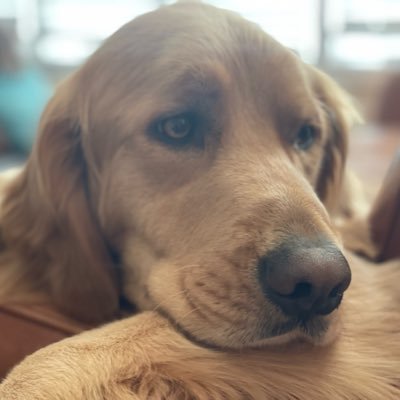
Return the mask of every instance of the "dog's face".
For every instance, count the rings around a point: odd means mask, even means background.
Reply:
[[[42,186],[46,177],[55,184],[57,171],[69,174],[64,155],[73,152],[83,157],[86,172],[80,173],[75,163],[72,167],[85,183],[85,199],[98,231],[120,261],[123,294],[141,310],[156,309],[171,319],[182,332],[198,342],[225,348],[255,346],[300,337],[315,342],[328,342],[337,330],[337,308],[350,280],[350,273],[346,262],[338,249],[339,243],[326,210],[339,194],[346,147],[346,100],[340,90],[326,77],[309,66],[254,25],[231,13],[208,6],[183,4],[164,8],[136,19],[112,36],[90,60],[59,90],[43,119],[41,136],[27,170],[40,169]],[[51,163],[42,161],[46,151],[53,154]],[[64,158],[59,170],[54,164]],[[73,203],[74,188],[68,199]]]

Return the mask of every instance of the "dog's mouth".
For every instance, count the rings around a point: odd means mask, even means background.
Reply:
[[[278,337],[284,334],[291,332],[298,332],[302,334],[311,338],[322,338],[326,333],[329,329],[330,323],[323,317],[312,317],[314,318],[300,319],[292,319],[282,326],[278,326],[274,328],[271,337]]]
[[[299,342],[306,342],[313,345],[324,346],[329,344],[335,340],[340,331],[340,322],[335,311],[332,315],[326,316],[316,316],[308,318],[293,318],[284,323],[278,324],[271,329],[270,327],[266,330],[264,338],[256,341],[249,347],[264,347],[266,346],[287,344]]]
[[[324,318],[318,317],[303,319],[292,319],[285,323],[274,327],[269,333],[268,337],[278,337],[293,331],[298,331],[303,333],[308,336],[313,337],[323,336],[329,328],[329,324]]]
[[[202,338],[189,330],[178,321],[171,317],[169,313],[159,308],[157,311],[171,322],[178,332],[184,336],[189,340],[203,347],[223,351],[228,351],[249,348],[259,348],[292,344],[301,342],[319,346],[324,346],[329,344],[335,340],[339,332],[339,326],[338,319],[335,314],[327,316],[316,316],[308,318],[297,319],[293,318],[283,323],[279,323],[272,327],[268,324],[265,329],[261,328],[257,332],[249,332],[243,335],[243,340],[236,338],[235,343],[232,343],[227,334],[226,344],[219,341],[215,341],[211,338]]]

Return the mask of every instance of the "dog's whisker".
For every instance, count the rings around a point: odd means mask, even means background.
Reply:
[[[186,318],[193,313],[198,311],[200,308],[198,307],[196,307],[192,309],[185,314],[181,317],[180,318],[180,322],[184,321],[185,319]]]
[[[157,311],[159,309],[165,304],[167,303],[168,304],[172,301],[181,296],[186,294],[187,292],[187,290],[185,289],[176,293],[172,296],[159,302],[154,306],[153,311]]]
[[[199,265],[195,265],[191,264],[189,265],[185,265],[178,267],[175,271],[179,272],[182,271],[189,269],[194,269],[199,267]]]

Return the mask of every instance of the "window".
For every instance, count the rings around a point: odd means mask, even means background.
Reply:
[[[321,63],[330,68],[375,69],[400,62],[400,0],[238,0],[204,0],[207,2],[223,8],[231,9],[256,22],[266,31],[285,45],[297,51],[304,60],[313,63]],[[79,64],[98,47],[101,41],[125,23],[138,15],[156,8],[160,5],[173,3],[173,0],[0,0],[0,20],[15,18],[19,37],[26,52],[38,58],[40,62],[50,66],[72,67]]]
[[[324,27],[324,45],[325,49],[324,56],[324,62],[329,65],[344,66],[348,68],[365,69],[378,69],[392,65],[400,65],[400,0],[327,0],[326,5]]]
[[[149,11],[157,7],[159,3],[155,1],[109,0],[39,0],[39,21],[40,29],[36,49],[38,57],[45,62],[53,64],[73,65],[81,63],[84,59],[96,49],[101,41],[110,35],[122,25],[138,15]]]
[[[299,0],[295,1],[291,0],[266,0],[262,1],[256,0],[216,0],[207,2],[223,8],[227,8],[238,12],[244,17],[257,23],[267,32],[285,45],[297,51],[306,61],[315,63],[318,59],[319,43],[319,0]]]

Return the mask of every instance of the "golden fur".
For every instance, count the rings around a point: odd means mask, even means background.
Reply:
[[[154,312],[147,312],[68,339],[40,350],[14,369],[0,389],[1,398],[6,400],[25,399],[39,400],[48,399],[101,400],[185,399],[214,400],[237,399],[276,400],[355,400],[398,399],[400,392],[400,357],[399,334],[400,318],[398,306],[400,300],[397,286],[400,263],[392,263],[378,268],[349,254],[355,278],[343,306],[343,327],[339,337],[332,345],[322,347],[299,343],[281,348],[266,348],[236,352],[220,352],[197,346],[180,335],[167,321]],[[371,286],[377,289],[371,292]]]
[[[2,250],[0,280],[7,283],[0,296],[2,302],[21,296],[44,296],[69,315],[98,324],[118,316],[118,296],[124,296],[141,311],[138,315],[77,336],[40,350],[14,369],[0,388],[1,399],[321,399],[397,399],[400,395],[400,319],[397,284],[400,274],[399,263],[376,268],[348,253],[355,278],[340,308],[322,319],[327,329],[314,334],[296,329],[276,337],[272,334],[287,318],[263,296],[254,273],[257,260],[290,236],[325,237],[341,248],[340,238],[331,218],[353,217],[355,203],[345,170],[348,131],[356,115],[346,95],[331,79],[302,61],[255,26],[232,13],[197,4],[179,4],[139,17],[114,34],[79,70],[60,86],[43,115],[38,141],[24,170],[6,186],[1,215]],[[159,138],[153,122],[189,111],[201,116],[197,140],[180,148]],[[315,143],[306,151],[295,147],[296,134],[307,123],[317,131]]]

